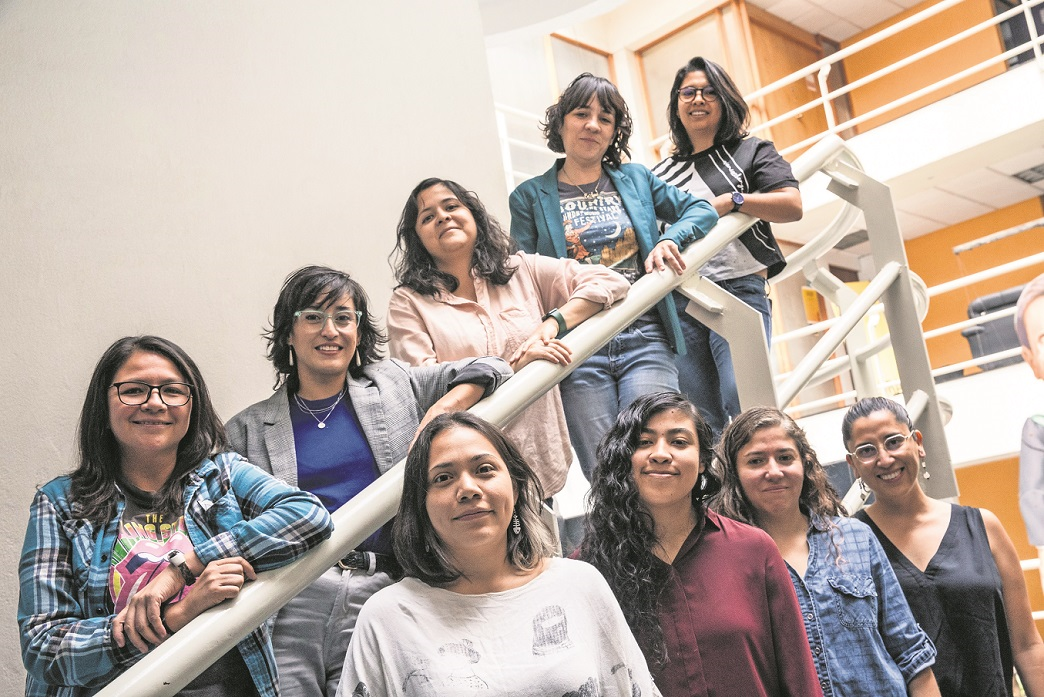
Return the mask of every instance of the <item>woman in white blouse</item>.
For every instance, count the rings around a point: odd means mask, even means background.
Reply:
[[[505,697],[552,695],[658,696],[644,658],[605,580],[591,565],[575,560],[551,557],[551,534],[538,513],[543,494],[536,476],[516,449],[498,428],[466,412],[439,415],[421,432],[406,461],[402,499],[394,527],[395,551],[407,578],[374,594],[362,608],[343,671],[337,696],[490,695]]]
[[[388,325],[391,356],[418,366],[476,355],[497,355],[509,360],[515,372],[535,359],[567,364],[571,360],[569,348],[559,340],[566,331],[625,296],[629,286],[626,279],[605,267],[515,252],[513,242],[473,192],[452,181],[430,178],[415,186],[407,201],[397,230],[396,277],[400,285],[393,293],[389,308]],[[557,386],[523,412],[505,431],[536,470],[546,496],[552,496],[562,489],[571,458],[569,437]]]

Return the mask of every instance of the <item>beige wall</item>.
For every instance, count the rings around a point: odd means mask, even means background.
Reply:
[[[260,334],[285,273],[304,263],[318,261],[356,273],[383,314],[393,281],[386,260],[405,195],[420,178],[433,175],[455,178],[475,189],[505,222],[507,209],[477,0],[410,1],[389,3],[325,2],[182,2],[7,0],[0,7],[0,332],[0,470],[5,486],[0,528],[0,695],[21,694],[23,678],[15,622],[19,552],[34,488],[73,466],[75,422],[91,368],[108,343],[128,333],[158,333],[179,342],[200,362],[223,418],[268,395],[272,380]]]

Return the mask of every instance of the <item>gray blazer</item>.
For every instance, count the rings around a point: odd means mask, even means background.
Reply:
[[[349,397],[374,456],[380,473],[384,473],[405,457],[421,419],[430,407],[448,391],[450,385],[462,370],[475,363],[485,364],[494,378],[486,390],[487,395],[511,376],[512,372],[506,361],[495,357],[484,357],[417,367],[393,359],[383,360],[365,367],[361,378],[348,377]],[[252,405],[230,419],[226,426],[231,447],[254,464],[290,485],[297,486],[297,461],[287,391],[285,382],[267,399]]]

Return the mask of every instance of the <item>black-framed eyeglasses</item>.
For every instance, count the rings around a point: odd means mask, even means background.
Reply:
[[[702,99],[707,102],[713,102],[717,100],[719,95],[717,90],[713,86],[701,87],[703,88],[686,87],[679,90],[679,99],[683,102],[691,102],[695,100],[697,94],[701,95]]]
[[[179,382],[168,383],[161,385],[153,385],[137,381],[123,381],[110,385],[117,389],[117,393],[121,402],[130,406],[138,406],[149,401],[154,390],[158,392],[161,400],[167,407],[182,406],[188,403],[191,397],[193,388],[190,384]]]
[[[852,452],[847,453],[866,465],[873,462],[879,457],[880,451],[877,445],[868,443],[859,446]],[[913,432],[905,435],[899,434],[894,434],[886,437],[882,443],[884,450],[890,453],[895,453],[901,450],[905,444],[907,440],[913,436]]]
[[[299,319],[310,326],[318,328],[325,324],[328,319],[332,320],[337,328],[346,329],[354,324],[361,322],[362,314],[362,310],[339,310],[335,312],[326,312],[316,309],[305,309],[294,313],[295,319]]]

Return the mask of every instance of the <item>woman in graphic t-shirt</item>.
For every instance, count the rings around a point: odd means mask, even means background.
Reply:
[[[109,347],[94,370],[79,421],[80,464],[71,475],[53,480],[38,491],[32,505],[19,568],[20,593],[18,614],[27,696],[81,697],[95,693],[203,611],[238,594],[243,584],[258,572],[283,566],[328,537],[332,529],[329,515],[314,496],[279,482],[228,450],[225,434],[197,366],[179,346],[157,336],[124,337]],[[266,625],[261,625],[191,682],[181,694],[274,697],[277,693],[274,659]]]
[[[565,154],[544,174],[522,183],[510,196],[511,234],[523,251],[611,267],[633,282],[644,274],[669,268],[680,274],[684,267],[680,251],[705,235],[717,221],[717,215],[706,201],[664,184],[642,165],[622,162],[627,155],[631,121],[626,103],[613,83],[585,72],[573,80],[556,103],[547,109],[544,131],[550,150]],[[666,298],[610,341],[560,384],[571,440],[585,475],[590,479],[596,463],[595,448],[619,412],[644,393],[678,390],[678,373],[671,350],[684,353],[685,347],[673,299]],[[656,219],[672,224],[661,238]]]

